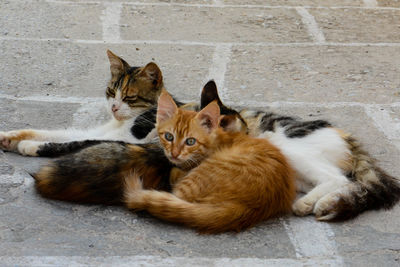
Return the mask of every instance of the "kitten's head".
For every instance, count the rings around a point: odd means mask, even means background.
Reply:
[[[157,118],[157,129],[161,143],[164,149],[165,154],[171,162],[184,169],[190,169],[196,167],[202,160],[208,156],[213,145],[213,137],[212,133],[218,128],[220,115],[220,110],[218,104],[214,101],[198,112],[191,111],[178,108],[171,96],[165,91],[163,91],[158,101]]]
[[[106,95],[108,102],[109,110],[116,119],[122,121],[136,116],[153,105],[155,105],[163,87],[163,79],[161,71],[155,63],[151,62],[144,67],[132,67],[125,61],[108,50],[107,54],[110,62],[111,78],[107,86]]]
[[[247,125],[245,121],[237,111],[226,106],[222,102],[219,97],[217,88],[216,83],[211,79],[203,88],[201,95],[201,109],[205,107],[209,104],[214,101],[219,105],[221,115],[224,115],[220,119],[220,124],[219,126],[228,132],[240,132],[247,133],[248,129]]]

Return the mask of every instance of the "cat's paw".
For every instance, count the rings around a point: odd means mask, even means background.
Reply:
[[[19,141],[13,140],[17,136],[17,132],[15,131],[11,131],[7,132],[0,132],[0,149],[7,151],[13,151],[16,149],[18,142]]]
[[[315,205],[314,209],[314,213],[315,215],[317,220],[323,221],[327,221],[332,219],[336,217],[337,213],[338,203],[340,199],[339,195],[335,193],[330,193],[319,200]]]
[[[124,203],[125,201],[127,207],[130,209],[140,210],[143,203],[143,186],[142,181],[139,175],[135,172],[134,172],[126,177],[125,177],[124,198]]]
[[[24,141],[20,141],[17,146],[17,149],[19,153],[25,156],[38,156],[38,155],[37,151],[39,150],[39,146],[43,144],[43,142],[34,141],[26,140],[22,140]]]
[[[295,215],[300,216],[305,216],[311,214],[313,211],[314,203],[309,201],[306,200],[308,199],[301,198],[295,202],[292,206],[292,209]]]

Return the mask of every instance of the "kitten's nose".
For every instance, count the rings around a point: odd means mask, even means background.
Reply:
[[[112,108],[112,112],[115,112],[119,110],[119,108],[117,108],[115,104],[113,104],[111,110]]]
[[[177,159],[179,157],[180,151],[176,150],[173,149],[171,153],[171,155],[173,159]]]

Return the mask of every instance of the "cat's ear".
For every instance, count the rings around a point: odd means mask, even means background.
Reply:
[[[120,76],[124,74],[130,69],[130,65],[125,61],[121,58],[116,55],[109,50],[107,50],[107,55],[109,59],[110,65],[110,69],[112,76],[112,78],[116,79],[120,77]]]
[[[223,106],[222,102],[219,97],[217,89],[217,86],[213,79],[207,82],[207,83],[203,88],[201,94],[201,109],[205,107],[213,101],[217,101],[217,102],[220,107]]]
[[[164,90],[163,90],[158,100],[157,115],[157,124],[161,123],[169,119],[177,112],[178,108],[172,97]]]
[[[162,73],[159,67],[154,62],[150,62],[144,67],[140,74],[141,76],[146,78],[151,81],[154,86],[157,87],[161,85],[162,83],[163,78]]]
[[[210,132],[216,128],[218,127],[220,114],[220,110],[219,106],[216,101],[213,101],[200,111],[196,116],[196,118],[199,122],[201,126],[205,128],[208,132]]]
[[[228,115],[224,115],[220,117],[219,126],[225,130],[223,131],[230,132],[246,132],[247,128],[245,124],[235,115],[237,114],[232,114]]]

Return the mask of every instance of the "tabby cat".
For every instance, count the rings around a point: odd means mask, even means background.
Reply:
[[[84,130],[71,129],[47,131],[49,130],[32,130],[28,129],[5,132],[0,132],[0,149],[11,151],[18,152],[24,155],[35,156],[56,156],[70,151],[76,149],[76,143],[55,144],[50,142],[65,142],[87,140],[113,140],[122,141],[130,143],[146,143],[152,140],[156,135],[154,130],[155,116],[155,109],[158,97],[161,91],[164,87],[163,83],[163,79],[161,71],[155,63],[149,63],[144,67],[132,67],[125,61],[108,50],[107,53],[110,63],[111,78],[107,85],[106,95],[108,103],[108,109],[112,114],[112,119],[105,124],[95,128]]]
[[[127,207],[131,209],[146,210],[155,216],[168,221],[184,224],[194,228],[203,233],[216,233],[228,231],[240,231],[250,227],[265,219],[290,211],[291,205],[295,195],[295,190],[293,173],[285,158],[277,148],[264,139],[253,138],[244,133],[225,131],[219,127],[220,110],[218,104],[214,101],[199,112],[185,110],[178,108],[171,96],[164,91],[158,100],[157,121],[157,131],[166,156],[174,164],[188,173],[177,179],[172,187],[172,193],[143,189],[139,177],[146,178],[145,174],[137,171],[127,178],[126,183],[125,199]]]

